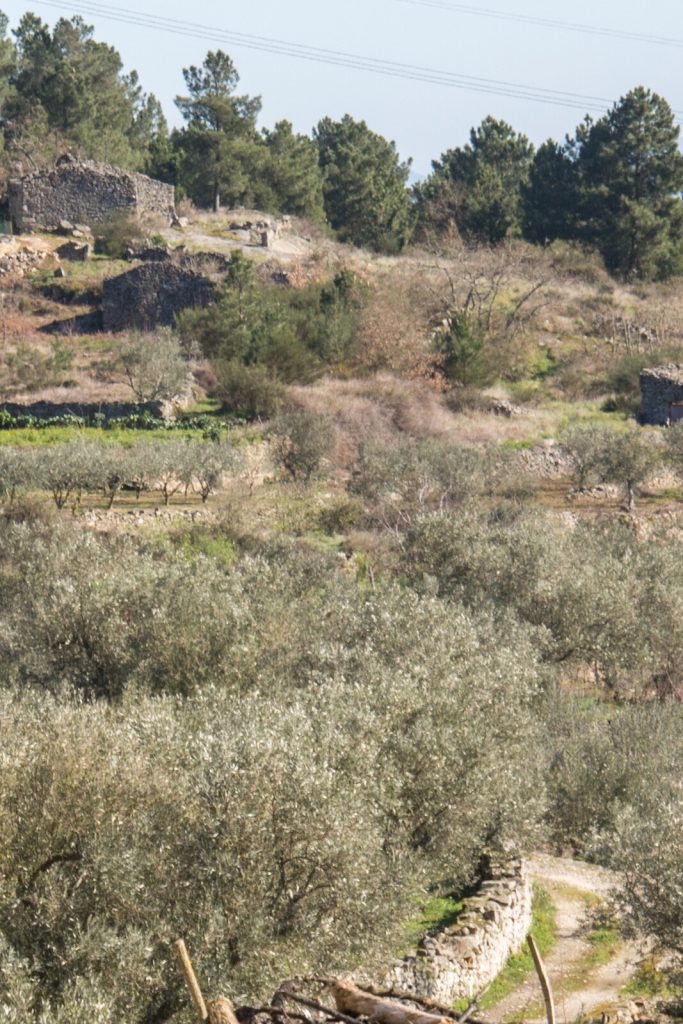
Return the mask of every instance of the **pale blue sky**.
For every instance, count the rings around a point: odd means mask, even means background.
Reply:
[[[204,0],[191,4],[184,0],[126,0],[115,7],[247,33],[464,74],[614,99],[641,83],[663,94],[675,108],[683,112],[682,48],[557,30],[391,0],[347,0],[338,6],[325,0]],[[241,75],[241,91],[263,96],[262,125],[287,117],[298,130],[308,132],[322,116],[340,117],[347,112],[396,142],[403,157],[412,156],[417,175],[429,172],[431,158],[466,141],[469,129],[489,113],[505,119],[538,144],[550,135],[560,139],[583,118],[581,110],[397,79],[260,52],[216,41],[188,38],[142,27],[132,27],[92,14],[83,17],[96,28],[96,35],[119,49],[127,69],[136,68],[146,89],[157,93],[171,123],[179,123],[172,97],[183,89],[181,67],[202,61],[207,49],[220,47],[231,53]],[[683,39],[681,0],[573,0],[572,4],[533,0],[469,0],[469,6],[677,38]],[[23,12],[31,9],[51,24],[64,12],[44,3],[0,0],[0,5],[14,26]],[[594,102],[593,111],[600,113],[602,104]]]

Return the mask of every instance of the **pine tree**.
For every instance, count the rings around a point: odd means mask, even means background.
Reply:
[[[606,116],[595,122],[588,120],[577,131],[577,164],[581,189],[580,203],[585,238],[600,249],[610,270],[625,278],[667,277],[680,270],[683,263],[683,210],[680,194],[683,189],[683,156],[679,150],[679,130],[670,106],[663,98],[642,87],[637,87],[616,103]]]
[[[339,122],[327,117],[320,121],[314,132],[323,178],[325,212],[329,222],[341,240],[378,250],[397,251],[410,240],[414,221],[410,194],[406,187],[411,162],[401,162],[395,144],[370,130],[364,121],[355,121],[348,113]]]
[[[257,205],[269,210],[310,217],[316,220],[324,220],[323,181],[318,159],[318,151],[314,142],[307,136],[294,133],[291,122],[284,120],[277,123],[272,130],[264,129],[263,136],[265,146],[258,185]]]
[[[416,191],[422,226],[430,226],[436,216],[440,222],[436,226],[443,230],[448,215],[453,217],[461,234],[468,239],[493,244],[521,233],[521,190],[527,181],[534,149],[526,137],[515,132],[509,124],[488,116],[478,128],[471,129],[469,145],[449,150],[433,163],[433,175]]]
[[[209,51],[201,67],[192,66],[182,70],[188,95],[176,97],[176,104],[187,123],[187,128],[174,134],[174,144],[180,153],[181,182],[194,200],[218,211],[223,202],[233,205],[248,202],[255,168],[262,156],[262,143],[256,130],[256,121],[261,108],[261,98],[235,95],[239,75],[230,57],[222,51]]]

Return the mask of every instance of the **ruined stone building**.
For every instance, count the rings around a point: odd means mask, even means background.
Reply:
[[[53,169],[36,171],[9,183],[9,207],[11,220],[15,231],[56,230],[62,222],[91,226],[101,224],[119,213],[137,218],[146,214],[156,214],[170,220],[174,213],[174,187],[135,172],[128,171],[106,164],[88,160],[82,160],[67,155],[58,159]]]
[[[683,367],[679,364],[670,364],[666,366],[643,369],[640,376],[641,403],[639,413],[640,423],[663,426],[675,423],[683,419]]]
[[[214,301],[216,288],[221,278],[220,267],[221,257],[211,257],[177,252],[168,254],[162,259],[151,258],[120,275],[104,280],[102,298],[103,329],[109,333],[133,329],[152,330],[158,326],[171,326],[179,312],[189,308],[205,307]]]

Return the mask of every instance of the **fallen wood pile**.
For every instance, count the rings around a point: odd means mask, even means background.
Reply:
[[[273,997],[269,1005],[258,1007],[234,1007],[228,998],[222,997],[205,1002],[198,984],[183,942],[179,940],[176,946],[182,969],[200,1022],[211,1024],[464,1024],[468,1020],[473,1024],[480,1024],[469,1016],[477,1004],[475,1000],[464,1013],[458,1013],[429,999],[392,989],[381,991],[371,988],[363,988],[349,981],[336,978],[316,978],[291,980],[283,983]]]

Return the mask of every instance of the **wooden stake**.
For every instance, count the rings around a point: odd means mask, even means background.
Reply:
[[[543,994],[546,1011],[547,1024],[556,1024],[555,1010],[551,986],[548,975],[533,937],[529,935],[527,940],[532,956]]]
[[[208,1011],[191,963],[184,941],[179,938],[174,944],[185,980],[190,991],[195,1007],[197,1011],[199,1020],[202,1024],[208,1020]]]

